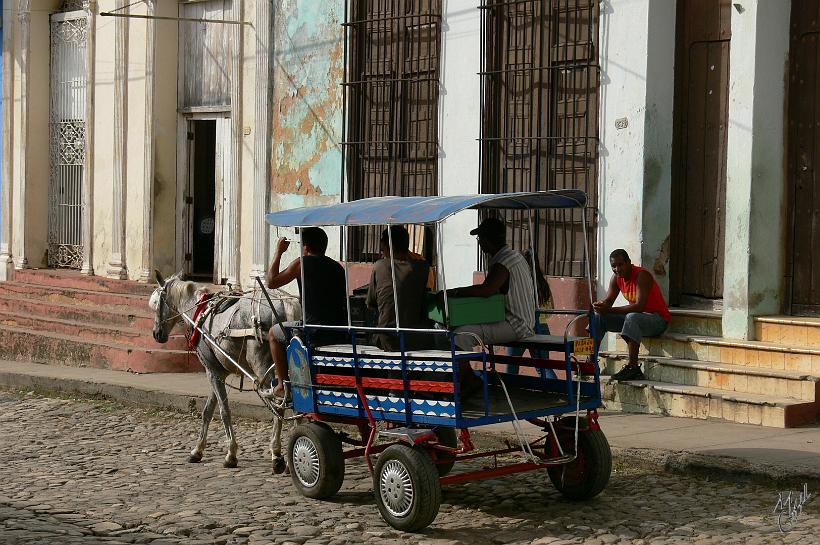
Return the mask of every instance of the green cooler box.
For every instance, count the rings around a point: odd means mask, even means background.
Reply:
[[[486,298],[482,297],[448,297],[448,304],[450,315],[449,327],[454,327],[471,324],[491,323],[505,320],[505,296],[501,293]],[[438,323],[445,323],[445,315],[443,302],[439,304],[435,295],[430,294],[427,300],[428,317]]]

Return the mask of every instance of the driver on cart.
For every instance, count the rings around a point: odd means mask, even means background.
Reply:
[[[534,317],[536,313],[535,295],[531,270],[521,253],[513,250],[506,243],[506,227],[500,219],[490,217],[484,220],[477,228],[469,232],[477,237],[479,246],[489,257],[489,270],[483,283],[467,287],[455,288],[447,291],[448,296],[457,297],[489,297],[499,293],[505,295],[505,320],[492,323],[465,325],[454,329],[456,345],[462,350],[473,350],[476,344],[475,336],[479,337],[485,345],[501,345],[523,339],[534,335]],[[476,392],[484,383],[474,375],[468,362],[462,360],[459,370],[464,397]]]

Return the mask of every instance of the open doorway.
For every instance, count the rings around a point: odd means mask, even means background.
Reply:
[[[194,280],[216,282],[215,261],[216,229],[216,191],[217,155],[216,151],[217,137],[217,121],[213,120],[193,120],[189,122],[188,141],[189,156],[188,185],[185,201],[188,221],[187,248],[185,255],[187,273]]]

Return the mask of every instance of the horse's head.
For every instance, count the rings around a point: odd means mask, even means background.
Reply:
[[[178,302],[172,295],[171,289],[174,283],[180,279],[180,274],[178,273],[167,279],[163,278],[159,271],[155,271],[158,286],[151,295],[149,301],[149,306],[154,312],[154,324],[152,333],[155,340],[160,343],[166,343],[172,330],[181,318],[178,308]]]

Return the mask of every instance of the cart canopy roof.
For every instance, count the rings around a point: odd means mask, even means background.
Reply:
[[[391,196],[377,197],[330,205],[298,208],[266,214],[267,223],[281,227],[413,224],[425,224],[439,222],[458,212],[468,209],[511,209],[582,208],[586,203],[586,194],[579,190],[554,190],[550,191],[472,195],[458,196],[402,197]]]

